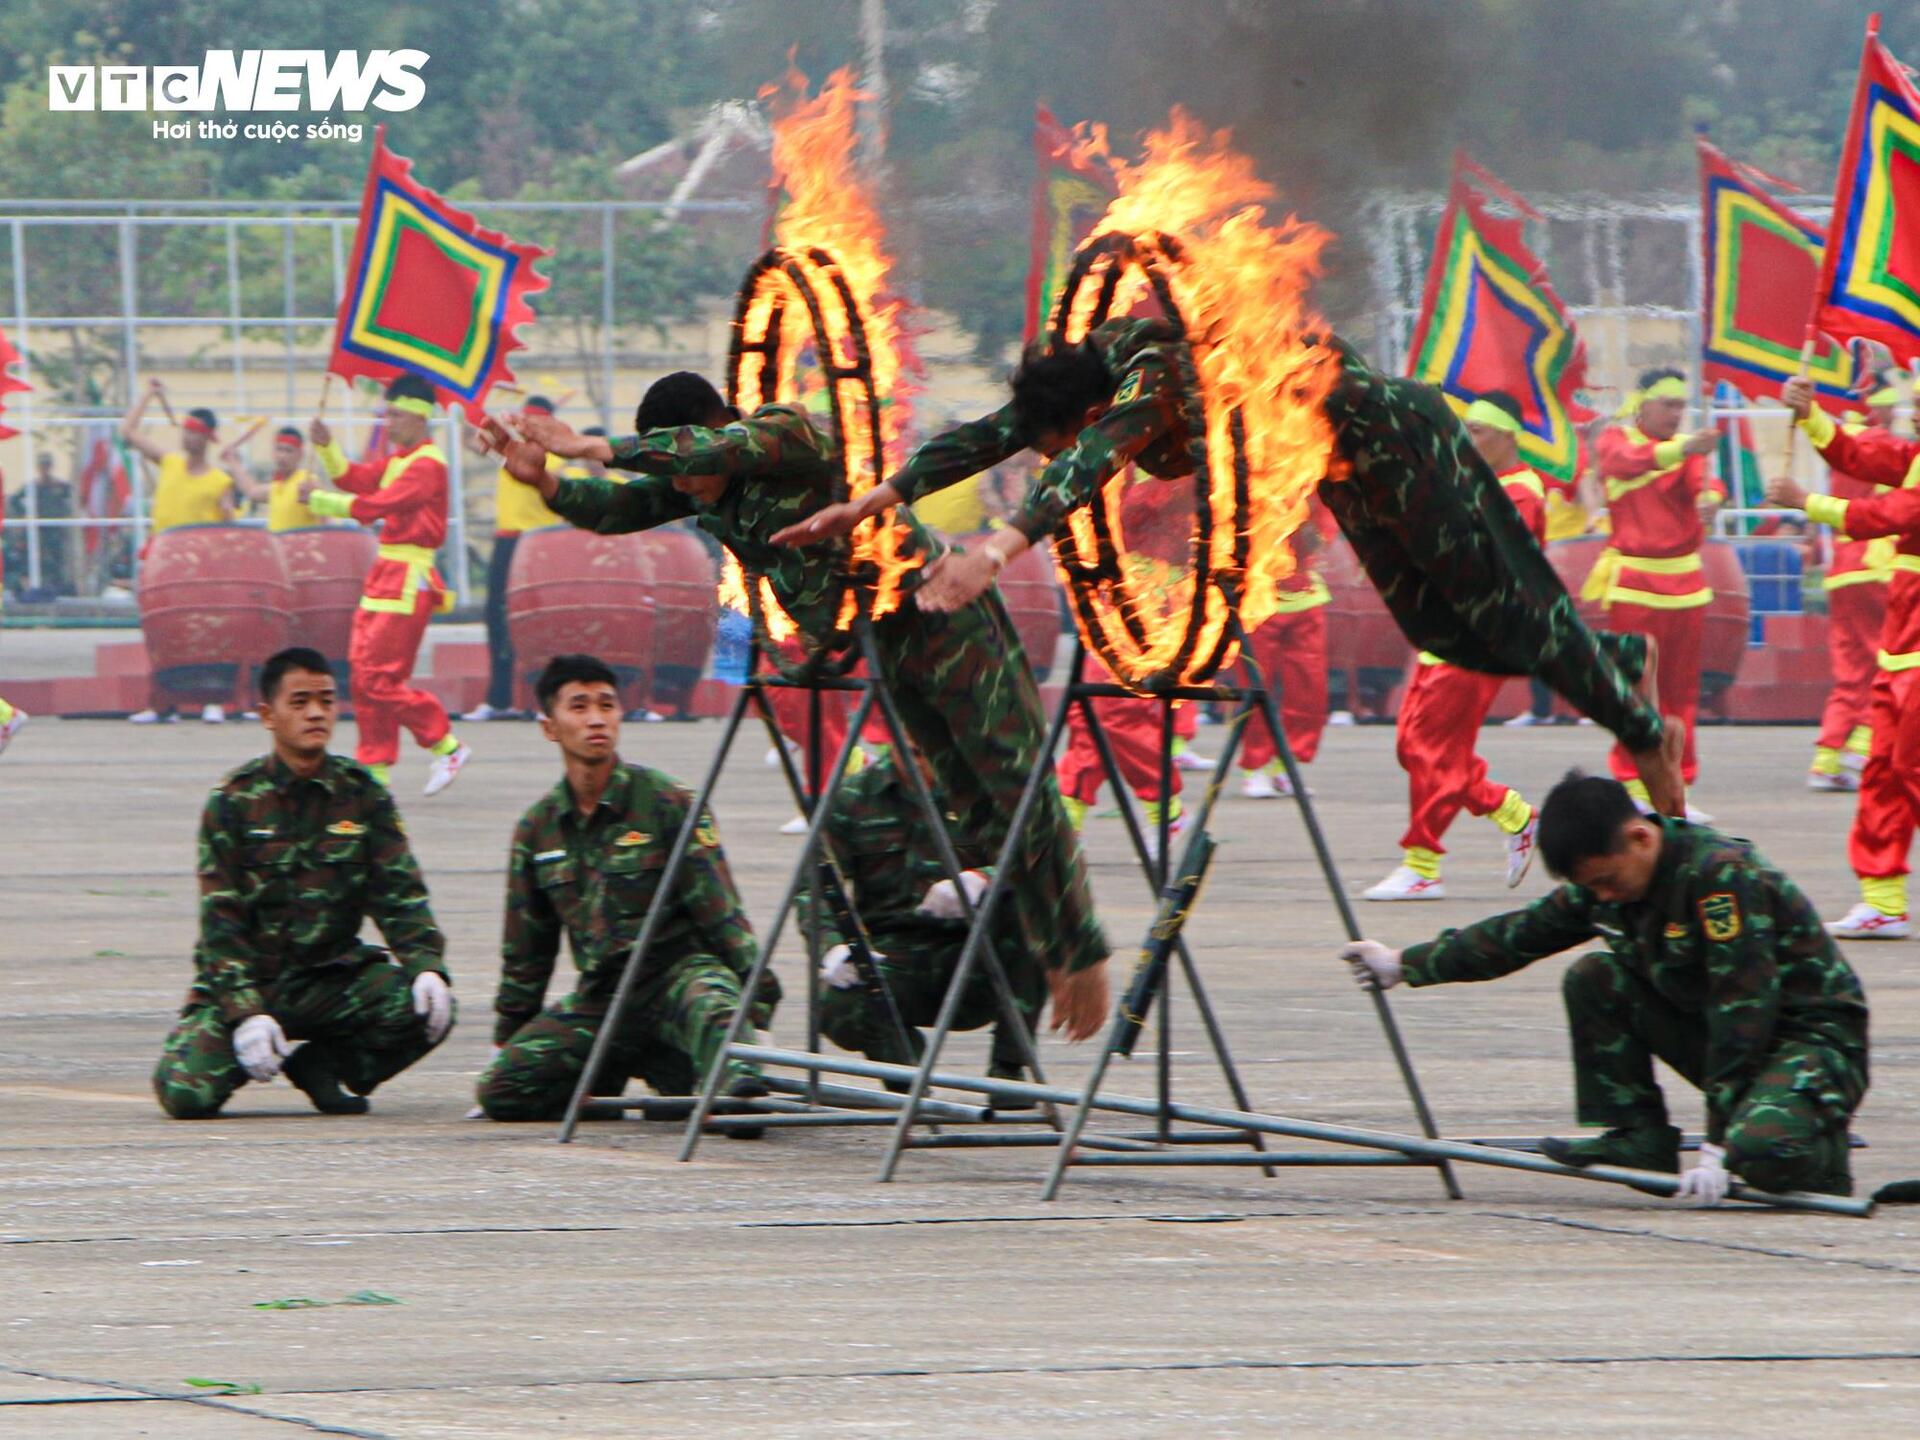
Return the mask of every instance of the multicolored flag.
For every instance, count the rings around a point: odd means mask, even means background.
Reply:
[[[1034,137],[1036,172],[1033,190],[1030,254],[1023,342],[1032,343],[1047,325],[1069,272],[1075,249],[1102,217],[1118,190],[1111,171],[1098,157],[1099,146],[1090,137],[1063,126],[1044,104],[1036,106]]]
[[[1734,507],[1745,509],[1761,509],[1766,504],[1758,454],[1743,392],[1731,381],[1721,380],[1714,384],[1713,407],[1721,416],[1715,469]],[[1740,527],[1750,534],[1758,522],[1749,516]]]
[[[1519,449],[1525,462],[1544,477],[1572,484],[1580,470],[1580,427],[1595,415],[1574,397],[1585,382],[1586,357],[1583,346],[1541,263],[1524,243],[1523,222],[1490,215],[1483,189],[1496,188],[1501,199],[1530,214],[1522,201],[1461,153],[1428,270],[1421,311],[1411,343],[1410,377],[1438,386],[1458,412],[1482,394],[1504,390],[1520,403],[1524,417]]]
[[[476,423],[482,416],[486,392],[495,382],[512,379],[506,356],[521,346],[514,330],[535,317],[527,298],[548,286],[532,262],[551,253],[487,229],[411,177],[412,162],[384,147],[384,125],[376,133],[329,370],[345,379],[368,376],[383,384],[401,373],[417,374],[435,387],[444,403],[461,405]]]
[[[9,367],[22,358],[4,333],[0,331],[0,411],[4,410],[5,398],[9,393],[29,391],[33,388],[25,379],[17,377],[10,373]],[[18,431],[0,421],[0,439],[15,437]]]
[[[1817,291],[1813,325],[1840,342],[1862,337],[1886,345],[1898,363],[1909,364],[1920,355],[1920,97],[1904,68],[1878,40],[1878,14],[1869,19]]]
[[[1823,257],[1822,230],[1783,205],[1762,186],[1772,178],[1731,159],[1703,138],[1697,138],[1702,200],[1702,376],[1707,382],[1723,383],[1750,400],[1777,399],[1781,385],[1797,373]],[[1808,364],[1819,404],[1837,415],[1846,408],[1851,384],[1851,362],[1843,347],[1822,341]]]

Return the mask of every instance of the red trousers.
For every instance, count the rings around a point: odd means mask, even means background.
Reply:
[[[1316,755],[1328,715],[1328,662],[1325,606],[1319,606],[1290,614],[1275,614],[1262,623],[1249,638],[1252,657],[1269,683],[1278,685],[1280,717],[1289,747],[1300,764],[1310,763]],[[1249,720],[1241,756],[1241,767],[1251,770],[1263,768],[1278,756],[1264,713],[1258,710]],[[1244,667],[1237,667],[1244,678]]]
[[[1867,879],[1907,875],[1909,850],[1920,814],[1920,669],[1899,672],[1875,671],[1871,695],[1872,745],[1863,773],[1854,822],[1849,839],[1849,860],[1857,875]]]
[[[1607,608],[1606,629],[1613,632],[1649,634],[1658,644],[1657,684],[1660,713],[1677,716],[1685,722],[1685,746],[1682,769],[1683,778],[1690,786],[1697,777],[1696,725],[1700,691],[1702,642],[1707,606],[1673,610],[1617,602]],[[1616,742],[1608,760],[1613,777],[1623,782],[1639,778],[1628,750]]]
[[[1146,698],[1100,698],[1091,701],[1125,782],[1140,800],[1151,803],[1161,799],[1162,724],[1160,703]],[[1056,776],[1062,795],[1090,805],[1098,797],[1106,776],[1081,704],[1075,703],[1068,712],[1068,745],[1057,763]],[[1111,677],[1089,657],[1086,679],[1104,681]],[[1181,771],[1170,767],[1169,795],[1178,796],[1182,789]],[[1175,733],[1179,734],[1183,712],[1192,720],[1194,707],[1187,705],[1175,709]]]
[[[438,607],[441,591],[423,584],[411,595],[411,608],[404,611],[373,611],[361,607],[354,616],[348,653],[359,733],[355,759],[363,765],[391,765],[399,759],[399,731],[403,725],[421,747],[432,747],[447,736],[450,726],[445,709],[435,695],[411,686],[412,672],[428,622]],[[404,596],[405,564],[381,559],[368,574],[367,596],[391,601]]]
[[[1396,734],[1397,760],[1408,775],[1410,823],[1400,842],[1402,849],[1419,848],[1444,854],[1443,836],[1462,808],[1477,816],[1488,816],[1506,800],[1510,787],[1488,781],[1488,766],[1475,750],[1478,731],[1506,678],[1439,664],[1417,664],[1399,713]]]
[[[1854,728],[1868,721],[1881,632],[1886,610],[1887,587],[1884,583],[1864,582],[1828,590],[1829,616],[1828,639],[1832,680],[1816,744],[1836,750],[1843,748]]]

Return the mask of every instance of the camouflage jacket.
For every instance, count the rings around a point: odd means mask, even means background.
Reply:
[[[500,1044],[541,1009],[564,931],[580,974],[575,993],[582,1002],[606,1004],[617,986],[693,796],[669,777],[651,769],[617,762],[614,776],[594,813],[582,818],[565,779],[524,814],[514,832],[510,853],[495,1040]],[[744,978],[756,960],[757,948],[709,813],[695,831],[672,905],[653,934],[644,974],[659,974],[690,954],[715,955]]]
[[[1709,1140],[1720,1141],[1729,1117],[1779,1041],[1795,1040],[1826,1046],[1858,1064],[1865,1074],[1868,1012],[1861,984],[1799,889],[1745,841],[1676,820],[1662,820],[1663,851],[1646,898],[1627,906],[1604,903],[1583,888],[1566,883],[1525,909],[1481,921],[1402,951],[1405,979],[1414,986],[1493,979],[1598,936],[1669,1004],[1704,1024],[1708,1043],[1705,1071]]]
[[[286,971],[320,968],[357,954],[363,918],[372,918],[407,974],[444,970],[444,938],[434,921],[424,881],[390,794],[365,768],[343,757],[328,754],[316,775],[302,780],[272,754],[240,766],[212,791],[203,812],[199,840],[200,932],[189,1004],[214,1004],[231,1025],[267,1010],[261,993]]]
[[[929,887],[948,877],[920,807],[889,755],[841,782],[824,832],[853,890],[850,899],[875,949],[885,955],[930,947],[958,948],[968,934],[965,922],[938,919],[917,913]],[[1012,906],[1003,903],[994,936],[997,953],[1010,965],[1018,956]],[[818,939],[823,951],[850,939],[831,908],[823,902],[818,913]],[[954,839],[960,864],[991,876],[991,854]],[[810,886],[796,898],[796,916],[804,934],[809,932]]]
[[[811,548],[775,547],[769,537],[833,502],[840,471],[836,443],[797,406],[772,403],[721,429],[690,427],[657,430],[612,441],[612,467],[642,474],[629,484],[610,479],[562,478],[550,508],[575,526],[607,534],[646,530],[686,517],[730,549],[749,573],[767,577],[784,609],[808,636],[831,634],[837,620],[836,579],[848,563],[846,542]],[[674,490],[670,477],[724,475],[733,481],[716,501],[704,504]],[[929,559],[940,550],[929,534],[902,508],[894,519],[909,530],[908,552]]]
[[[1035,544],[1062,527],[1069,513],[1091,502],[1103,484],[1129,462],[1161,478],[1189,474],[1195,465],[1180,408],[1185,389],[1182,377],[1185,348],[1175,327],[1165,320],[1118,319],[1103,323],[1087,337],[1117,381],[1111,406],[1043,468],[1011,523]],[[908,503],[987,469],[1028,448],[1015,429],[1012,405],[925,442],[889,481]]]

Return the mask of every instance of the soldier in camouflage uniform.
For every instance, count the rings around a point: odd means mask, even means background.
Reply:
[[[543,733],[560,745],[566,774],[518,823],[512,839],[494,1040],[499,1052],[478,1082],[479,1105],[494,1120],[547,1120],[561,1117],[584,1069],[693,797],[666,775],[619,760],[617,746],[622,710],[616,677],[604,663],[587,656],[558,656],[536,682]],[[701,816],[669,911],[662,918],[593,1092],[617,1096],[634,1076],[666,1094],[692,1094],[719,1051],[758,952],[710,816]],[[564,933],[579,974],[572,992],[550,1005],[544,999]],[[768,1093],[755,1066],[729,1063],[724,1094],[748,1098]],[[780,989],[771,973],[750,1018],[762,1029],[769,1024]]]
[[[1571,774],[1550,793],[1540,813],[1540,851],[1551,872],[1568,882],[1526,909],[1485,920],[1396,953],[1375,941],[1358,941],[1344,951],[1362,984],[1417,986],[1493,979],[1599,936],[1609,947],[1577,958],[1562,979],[1575,1067],[1578,1120],[1610,1129],[1598,1138],[1543,1141],[1543,1152],[1572,1166],[1602,1163],[1677,1173],[1679,1133],[1671,1124],[1651,1066],[1656,1055],[1704,1091],[1708,1120],[1700,1165],[1683,1177],[1681,1197],[1710,1204],[1725,1196],[1729,1173],[1760,1189],[1851,1194],[1848,1125],[1868,1086],[1868,1013],[1862,987],[1800,890],[1747,842],[1677,820],[1640,816],[1625,788],[1611,779]]]
[[[1323,405],[1336,433],[1333,463],[1318,490],[1411,643],[1455,666],[1489,673],[1536,676],[1618,737],[1635,758],[1660,809],[1675,814],[1684,803],[1678,771],[1679,736],[1635,690],[1648,667],[1646,637],[1595,634],[1578,617],[1570,596],[1437,388],[1377,372],[1343,341],[1326,340],[1342,371]],[[1081,347],[1032,349],[1014,376],[1011,403],[922,445],[886,483],[775,538],[802,545],[843,535],[863,519],[948,486],[1032,447],[1050,458],[1009,527],[972,553],[947,556],[930,574],[918,597],[922,607],[964,604],[1022,550],[1059,530],[1072,512],[1092,502],[1108,479],[1129,462],[1163,478],[1192,473],[1194,444],[1181,417],[1180,334],[1166,321],[1117,319],[1095,328]]]
[[[905,1024],[914,1028],[934,1023],[965,943],[967,926],[921,809],[889,754],[839,786],[824,832],[853,892],[849,897]],[[820,1014],[821,1029],[834,1043],[882,1062],[917,1064],[921,1046],[905,1054],[887,1011],[861,985],[847,948],[857,940],[833,908],[822,902],[817,908],[817,936],[825,985]],[[993,934],[995,949],[1031,1031],[1046,997],[1045,971],[1025,948],[1014,918],[1003,908]],[[976,970],[956,1016],[956,1029],[974,1029],[995,1021],[1000,1013],[986,973]],[[1023,1078],[1022,1052],[1016,1038],[996,1028],[989,1074],[999,1078]],[[990,868],[968,868],[961,876],[971,898],[978,899],[990,882]],[[957,849],[963,865],[985,867],[994,859],[962,843]],[[804,891],[796,909],[804,931],[814,925],[815,907]],[[940,793],[930,769],[925,767],[937,800]]]
[[[577,526],[611,534],[642,530],[687,517],[729,547],[749,574],[764,574],[789,617],[810,637],[830,636],[837,618],[836,578],[845,568],[843,547],[808,554],[776,540],[829,502],[841,468],[835,442],[797,405],[769,404],[742,420],[701,377],[682,372],[654,383],[636,414],[637,434],[613,441],[576,435],[554,417],[524,416],[520,442],[493,421],[487,433],[507,454],[509,471],[540,488],[550,507]],[[873,624],[883,675],[914,742],[930,760],[967,843],[997,855],[1047,732],[1038,689],[1004,605],[991,587],[972,603],[939,615],[906,604]],[[1019,879],[1008,890],[1031,953],[1044,956],[1057,1017],[1070,1040],[1092,1035],[1107,1018],[1106,941],[1095,917],[1084,862],[1049,770],[1022,839]],[[640,475],[629,482],[556,478],[544,469],[545,453],[600,461]],[[903,509],[894,520],[907,531],[906,553],[931,559],[942,547]]]
[[[200,937],[195,953],[196,976],[179,1021],[167,1039],[153,1081],[162,1109],[175,1118],[211,1118],[247,1080],[267,1081],[282,1070],[322,1113],[365,1113],[367,1094],[435,1048],[452,1027],[453,1007],[443,958],[444,941],[429,907],[425,885],[390,794],[364,767],[327,751],[336,713],[335,683],[319,653],[296,647],[271,657],[262,669],[260,714],[273,736],[274,752],[237,769],[214,789],[204,810],[199,841]],[[393,953],[359,942],[362,921],[372,917]]]

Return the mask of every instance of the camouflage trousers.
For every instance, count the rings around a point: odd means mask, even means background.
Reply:
[[[965,942],[957,936],[944,942],[876,934],[873,943],[882,950],[881,970],[908,1031],[935,1023]],[[822,1033],[837,1046],[881,1062],[909,1064],[918,1062],[921,1048],[916,1035],[913,1054],[903,1054],[886,1010],[863,990],[822,987],[819,1016]],[[997,953],[1009,970],[1008,980],[1031,1036],[1048,994],[1043,970],[1010,951],[1004,938],[996,933]],[[955,1030],[972,1030],[1000,1021],[1000,1010],[985,970],[976,966],[956,1013]],[[996,1067],[1011,1069],[1025,1063],[1017,1038],[996,1025],[991,1058]]]
[[[718,1051],[741,1000],[741,977],[718,957],[696,953],[639,982],[631,993],[619,1032],[594,1080],[591,1094],[617,1097],[631,1078],[639,1078],[663,1095],[695,1094]],[[552,1005],[516,1030],[478,1080],[478,1101],[488,1118],[503,1121],[558,1120],[563,1116],[607,1015],[608,999],[572,994]]]
[[[1043,751],[1048,730],[1036,682],[997,588],[959,611],[943,615],[923,612],[910,602],[875,625],[874,633],[885,677],[912,740],[927,759],[967,846],[998,857],[1026,783]],[[1110,950],[1094,912],[1085,861],[1061,803],[1057,781],[1048,764],[1015,857],[1007,895],[1031,954],[1046,957],[1047,967],[1077,972],[1105,960]]]
[[[1563,994],[1570,1023],[1578,1118],[1585,1125],[1625,1126],[1667,1123],[1667,1109],[1651,1065],[1656,1056],[1698,1086],[1705,1078],[1709,1039],[1704,1018],[1682,1013],[1613,953],[1599,950],[1576,959],[1563,977]],[[1851,1054],[1828,1043],[1782,1035],[1729,1117],[1723,1140],[1729,1170],[1762,1189],[1851,1194],[1848,1124],[1868,1085],[1865,1046]]]
[[[264,991],[266,1009],[290,1039],[319,1047],[343,1087],[363,1097],[434,1049],[412,1004],[411,983],[405,972],[374,947],[363,947],[357,961],[299,970],[283,976]],[[233,1028],[213,1005],[188,1005],[165,1042],[152,1082],[161,1106],[173,1118],[192,1119],[214,1117],[232,1094],[249,1081],[233,1049]]]
[[[1367,375],[1345,375],[1325,402],[1348,473],[1323,481],[1318,490],[1409,641],[1453,665],[1497,675],[1527,675],[1541,680],[1636,752],[1659,744],[1660,716],[1633,692],[1647,662],[1645,637],[1594,632],[1580,619],[1565,586],[1438,390],[1418,382]]]

